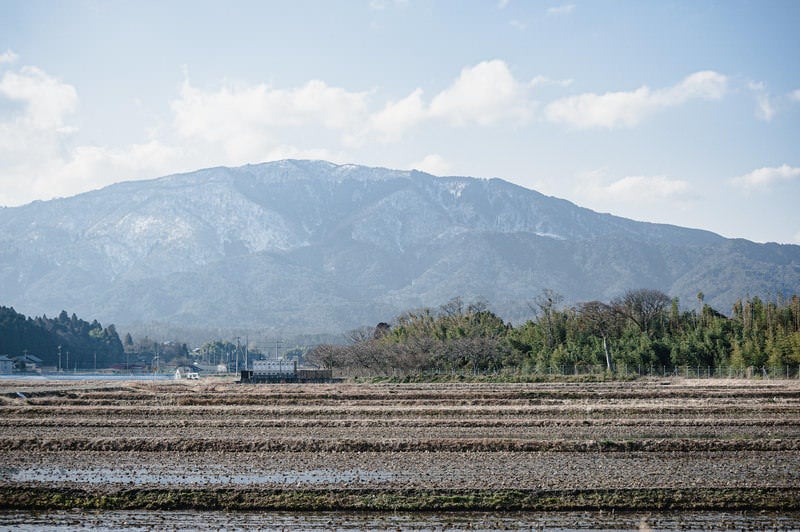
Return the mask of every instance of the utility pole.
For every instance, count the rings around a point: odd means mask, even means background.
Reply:
[[[239,366],[240,346],[240,338],[238,335],[236,338],[237,342],[236,353],[236,372],[238,375],[239,371]],[[246,365],[245,368],[246,370]]]
[[[158,370],[159,356],[158,346],[156,343],[155,349],[155,353],[153,361],[153,381],[155,382]]]
[[[62,351],[62,347],[60,344],[58,347],[58,373],[61,373],[61,369]]]

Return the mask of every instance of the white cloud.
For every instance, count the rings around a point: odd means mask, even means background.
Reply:
[[[14,63],[18,59],[18,55],[9,49],[0,54],[0,64],[7,64]]]
[[[767,94],[758,94],[757,97],[757,107],[756,116],[760,119],[764,121],[771,121],[775,113],[775,110]]]
[[[498,4],[497,5],[498,9],[504,9],[509,5],[510,1],[511,0],[498,0]]]
[[[433,119],[442,120],[458,127],[474,124],[489,126],[504,120],[523,123],[532,117],[536,103],[528,98],[529,85],[518,82],[513,76],[505,62],[498,60],[484,62],[462,69],[460,75],[451,85],[434,96],[428,105],[423,99],[423,90],[418,88],[401,100],[388,102],[381,110],[370,115],[359,133],[346,136],[345,143],[351,146],[362,145],[368,137],[373,137],[382,142],[397,141],[410,129]]]
[[[727,77],[714,71],[701,71],[690,75],[683,80],[677,85],[667,89],[660,90],[655,93],[656,98],[661,101],[664,105],[679,105],[691,99],[697,98],[711,100],[719,100],[724,96],[727,90]]]
[[[64,83],[48,75],[38,68],[30,66],[24,66],[17,72],[10,71],[5,73],[0,81],[0,95],[10,100],[22,102],[25,108],[15,119],[24,122],[23,127],[29,127],[38,130],[49,130],[64,131],[64,121],[67,115],[74,113],[78,103],[77,94],[73,86]]]
[[[603,174],[594,173],[589,175],[581,184],[580,193],[596,202],[609,201],[625,203],[655,203],[684,196],[691,189],[688,181],[672,179],[662,176],[627,176],[609,183],[602,183]]]
[[[761,120],[766,121],[771,121],[776,111],[772,103],[770,96],[767,91],[765,83],[761,82],[751,82],[748,83],[748,87],[753,93],[756,99],[756,117]]]
[[[179,170],[188,170],[194,168],[179,148],[167,146],[156,140],[114,148],[92,145],[71,146],[72,134],[66,139],[59,135],[13,129],[21,142],[15,146],[9,146],[2,142],[9,128],[4,124],[0,129],[0,174],[0,205],[16,205],[39,199],[67,196],[108,185],[117,181],[153,177]]]
[[[69,126],[67,120],[77,110],[78,98],[75,89],[35,67],[25,66],[16,71],[7,71],[0,80],[0,101],[5,100],[14,103],[7,107],[7,111],[0,119],[0,204],[15,204],[41,197],[51,197],[59,183],[49,181],[54,172],[58,171],[68,150],[66,146],[75,131],[74,127]]]
[[[754,170],[747,174],[734,178],[732,182],[747,189],[764,189],[769,188],[773,183],[784,182],[800,179],[800,168],[784,164],[779,167],[764,167]]]
[[[634,175],[622,177],[610,176],[606,170],[602,169],[577,176],[570,190],[562,189],[560,194],[599,212],[606,212],[632,219],[660,223],[676,223],[677,218],[684,220],[683,225],[700,211],[698,200],[701,193],[691,181],[660,175]]]
[[[689,189],[689,182],[682,180],[675,180],[667,178],[663,176],[629,176],[621,179],[610,184],[607,188],[608,192],[621,199],[632,201],[657,201],[686,193]]]
[[[548,120],[582,129],[596,127],[614,128],[635,126],[648,116],[660,110],[680,105],[692,99],[718,100],[724,96],[727,88],[727,77],[712,71],[703,71],[692,74],[674,86],[654,91],[645,86],[629,92],[610,92],[601,95],[590,93],[559,99],[546,106],[545,113]]]
[[[157,127],[145,130],[143,142],[112,146],[80,143],[78,130],[70,122],[80,103],[75,88],[30,65],[7,72],[0,77],[0,101],[8,101],[0,118],[0,204],[13,205],[61,195],[70,195],[122,180],[146,178],[215,165],[232,165],[285,158],[321,158],[345,163],[353,159],[346,149],[363,148],[366,143],[398,141],[409,130],[430,121],[457,126],[496,124],[501,121],[523,122],[531,117],[536,105],[528,96],[532,86],[516,80],[503,60],[492,60],[465,67],[453,82],[427,102],[420,87],[401,99],[375,103],[374,93],[348,90],[315,79],[297,87],[279,88],[270,85],[226,82],[213,90],[192,85],[187,76],[170,105],[170,117],[157,121]],[[413,166],[434,173],[447,173],[451,165],[438,154],[431,154]]]
[[[323,81],[313,80],[301,87],[294,89],[276,89],[264,84],[252,85],[227,85],[216,91],[207,91],[192,87],[188,81],[184,81],[179,98],[171,103],[176,128],[182,135],[203,137],[209,140],[217,140],[237,131],[248,131],[279,126],[299,126],[312,124],[331,129],[346,129],[355,125],[362,119],[366,111],[366,92],[355,93],[326,85]]]
[[[369,5],[370,9],[380,11],[393,7],[406,7],[408,4],[408,0],[370,0]]]
[[[527,29],[528,23],[517,19],[513,19],[509,21],[509,25],[510,25],[514,28],[520,31],[523,31]]]
[[[78,108],[79,100],[76,89],[33,66],[24,66],[18,70],[6,72],[0,80],[0,99],[18,103],[4,116],[0,116],[0,205],[16,205],[34,200],[70,195],[109,184],[119,180],[163,175],[183,162],[181,150],[167,146],[157,140],[115,148],[89,145],[75,145],[77,129],[68,122]]]
[[[452,166],[441,156],[437,154],[429,154],[420,161],[412,164],[411,168],[439,176],[448,174],[451,170]]]
[[[81,191],[99,188],[120,180],[129,180],[155,177],[177,171],[191,168],[184,159],[187,154],[180,148],[166,145],[155,139],[144,143],[139,143],[113,148],[103,146],[87,145],[78,146],[71,150],[50,177],[56,188],[49,192],[56,196],[66,196],[76,193],[76,189]]]
[[[790,93],[789,96],[790,99],[797,102],[800,102],[800,89],[797,89]]]
[[[527,97],[524,87],[514,78],[505,62],[500,60],[480,62],[476,66],[463,68],[459,77],[452,85],[435,96],[430,105],[431,116],[445,119],[454,125],[462,126],[472,122],[481,125],[489,125],[504,119],[513,119],[524,123],[531,117],[534,105]]]
[[[457,79],[447,88],[435,95],[429,104],[424,101],[422,88],[418,88],[402,99],[388,102],[378,111],[370,113],[368,93],[347,91],[316,80],[298,88],[282,89],[266,85],[226,84],[217,90],[206,90],[195,87],[187,80],[183,83],[179,97],[172,102],[173,127],[180,137],[221,147],[232,163],[259,159],[280,141],[285,142],[286,131],[327,130],[338,137],[334,141],[350,147],[362,146],[369,139],[385,142],[397,141],[410,129],[432,119],[440,119],[458,127],[473,123],[485,126],[504,120],[523,122],[531,117],[535,104],[527,98],[528,86],[517,81],[503,61],[495,60],[464,68]]]
[[[227,84],[217,90],[205,90],[191,86],[188,80],[183,83],[179,97],[171,103],[174,129],[184,141],[208,143],[212,149],[222,149],[221,157],[227,165],[263,160],[265,152],[284,143],[289,132],[307,131],[314,134],[326,131],[334,133],[340,141],[362,126],[367,118],[367,92],[352,92],[336,87],[332,87],[321,81],[313,80],[300,87],[291,89],[277,89],[267,85]]]
[[[573,79],[566,79],[560,80],[551,78],[546,76],[538,75],[531,80],[528,85],[532,88],[536,88],[542,86],[556,86],[565,88],[570,86],[573,82]]]
[[[560,6],[554,6],[547,9],[548,15],[566,15],[570,14],[575,11],[576,6],[573,4],[565,4]]]
[[[397,140],[407,130],[425,119],[428,112],[422,99],[423,90],[418,88],[408,96],[396,102],[391,101],[380,111],[369,117],[369,129],[378,133],[381,139],[385,141]]]

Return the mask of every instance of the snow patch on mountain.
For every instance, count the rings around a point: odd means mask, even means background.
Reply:
[[[452,195],[456,198],[460,198],[463,191],[467,186],[465,182],[450,182],[447,184],[447,188],[451,195]]]

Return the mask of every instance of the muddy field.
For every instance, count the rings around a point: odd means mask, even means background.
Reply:
[[[643,509],[800,510],[800,381],[675,380],[598,383],[243,385],[226,381],[172,382],[0,382],[0,504],[6,508],[36,508],[375,509]]]

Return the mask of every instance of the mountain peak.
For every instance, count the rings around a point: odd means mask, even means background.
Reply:
[[[351,164],[337,164],[322,160],[287,159],[275,161],[251,164],[229,170],[238,171],[245,174],[267,178],[273,180],[287,179],[300,180],[328,180],[332,181],[353,180],[361,181],[394,179],[399,178],[408,178],[411,173],[407,171],[392,170],[378,167],[373,167]]]
[[[285,160],[234,167],[217,167],[145,181],[123,183],[71,198],[0,210],[0,278],[7,303],[29,314],[53,313],[63,308],[122,324],[153,321],[220,327],[254,326],[300,332],[336,331],[389,319],[409,308],[438,305],[456,296],[486,299],[506,319],[524,318],[528,302],[546,287],[560,292],[570,301],[609,299],[631,288],[656,288],[690,302],[701,289],[709,303],[726,313],[735,299],[746,295],[786,293],[800,285],[800,246],[765,246],[742,241],[728,240],[708,232],[657,224],[648,224],[597,213],[502,180],[433,176],[425,173],[307,160]]]

